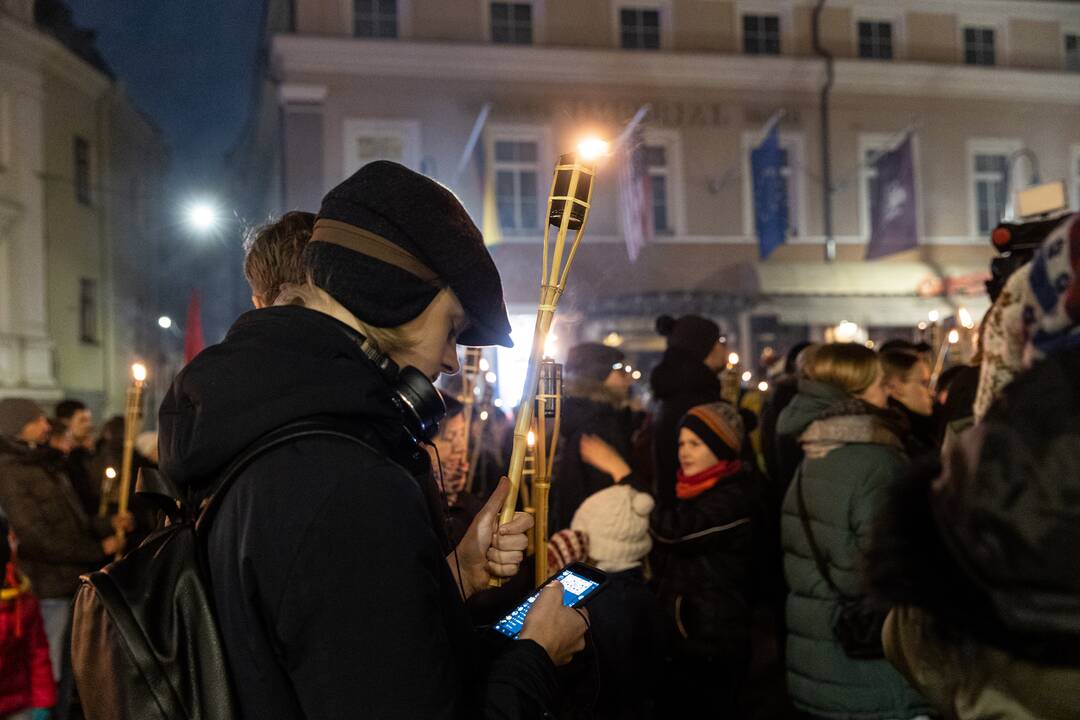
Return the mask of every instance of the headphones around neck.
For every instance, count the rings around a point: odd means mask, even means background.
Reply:
[[[390,387],[390,399],[401,415],[403,427],[415,443],[430,442],[438,432],[440,420],[446,415],[445,402],[435,386],[424,373],[412,366],[401,368],[387,355],[381,352],[369,338],[361,334],[360,350],[373,362]]]

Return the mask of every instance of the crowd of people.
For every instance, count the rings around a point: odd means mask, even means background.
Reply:
[[[875,350],[853,343],[799,343],[779,363],[765,398],[735,400],[722,390],[728,352],[720,327],[705,316],[658,317],[667,349],[647,380],[651,404],[641,409],[623,352],[596,342],[569,349],[547,545],[527,548],[532,520],[525,508],[501,528],[495,520],[507,491],[508,417],[487,403],[488,422],[474,422],[458,384],[442,382],[446,414],[429,443],[391,399],[407,366],[431,380],[458,371],[457,345],[507,345],[509,331],[499,278],[479,234],[452,193],[397,165],[375,162],[328,193],[318,215],[294,212],[251,233],[245,267],[256,309],[239,318],[223,343],[205,350],[178,376],[159,413],[161,470],[195,498],[213,493],[212,481],[237,453],[274,429],[301,419],[327,419],[362,443],[310,437],[271,451],[244,470],[223,502],[206,540],[215,607],[240,713],[246,718],[383,717],[737,718],[861,720],[1080,718],[1080,577],[1069,549],[1080,546],[1080,218],[1068,218],[1009,282],[985,322],[979,354],[932,377],[931,347],[896,337]],[[124,430],[111,421],[95,440],[90,414],[80,402],[60,403],[51,419],[30,400],[0,400],[0,503],[12,530],[0,611],[0,716],[68,717],[70,606],[79,575],[116,555],[144,520],[115,512],[100,483]],[[559,587],[546,587],[529,613],[519,640],[505,643],[473,628],[503,616],[531,589],[534,554],[546,552],[551,572],[579,560],[608,573],[608,585],[580,614],[562,606]],[[142,463],[157,464],[157,435],[141,439]]]

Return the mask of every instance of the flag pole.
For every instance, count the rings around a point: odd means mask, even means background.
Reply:
[[[643,104],[612,143],[611,152],[615,152],[625,143],[651,110],[651,104]]]
[[[465,146],[461,157],[450,182],[450,187],[455,188],[461,177],[468,165],[484,127],[492,106],[492,102],[485,102],[480,110]]]

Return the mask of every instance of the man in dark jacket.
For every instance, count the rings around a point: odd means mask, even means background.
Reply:
[[[585,622],[563,605],[558,586],[545,590],[531,610],[519,640],[488,648],[472,630],[463,599],[487,587],[490,577],[515,574],[526,546],[527,515],[496,530],[495,520],[508,486],[501,484],[453,552],[445,541],[444,508],[430,472],[430,460],[414,439],[417,429],[393,394],[404,376],[393,366],[414,368],[431,380],[457,370],[456,344],[511,344],[499,277],[480,235],[450,191],[395,163],[378,162],[367,165],[325,196],[304,261],[312,281],[279,298],[281,305],[241,315],[222,344],[205,349],[176,379],[160,410],[160,464],[167,476],[196,496],[205,495],[234,456],[270,431],[303,419],[324,419],[367,445],[331,437],[301,438],[270,451],[242,471],[221,503],[207,542],[217,616],[242,718],[355,718],[538,717],[555,703],[554,669],[584,645]]]
[[[557,531],[569,527],[574,514],[584,500],[615,482],[628,479],[621,473],[630,471],[631,439],[633,432],[633,415],[628,405],[629,390],[632,380],[624,365],[625,357],[621,351],[598,343],[583,343],[571,348],[567,357],[561,429],[562,443],[552,485],[550,527]],[[597,438],[610,447],[622,462],[621,471],[598,469],[583,458],[583,438],[586,456],[589,440],[586,436]]]
[[[114,529],[121,527],[132,529],[129,521],[116,516],[112,521],[89,518],[83,510],[79,497],[62,471],[57,454],[47,444],[50,426],[43,410],[30,399],[9,398],[0,401],[0,503],[20,541],[20,568],[28,577],[41,606],[55,679],[59,684],[58,717],[66,717],[66,704],[70,696],[70,664],[66,650],[70,636],[71,602],[77,588],[80,574],[97,568],[122,547]]]
[[[668,505],[674,502],[676,474],[678,469],[677,448],[678,422],[692,407],[721,400],[721,386],[718,374],[725,366],[727,355],[726,341],[721,338],[719,326],[714,322],[702,317],[690,315],[675,319],[665,315],[658,318],[656,325],[658,333],[667,338],[667,348],[660,362],[650,374],[650,383],[656,403],[652,425],[653,439],[653,494],[659,504]]]

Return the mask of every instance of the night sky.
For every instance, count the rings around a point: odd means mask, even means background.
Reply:
[[[183,319],[189,293],[196,288],[203,296],[203,320],[208,343],[220,338],[242,307],[236,301],[247,296],[237,256],[241,230],[235,225],[212,240],[194,237],[182,224],[182,209],[192,197],[220,195],[224,156],[236,142],[251,109],[258,45],[262,34],[263,0],[67,0],[78,26],[96,31],[98,48],[132,100],[161,129],[169,151],[170,168],[163,207],[166,213],[160,274],[160,312]]]

